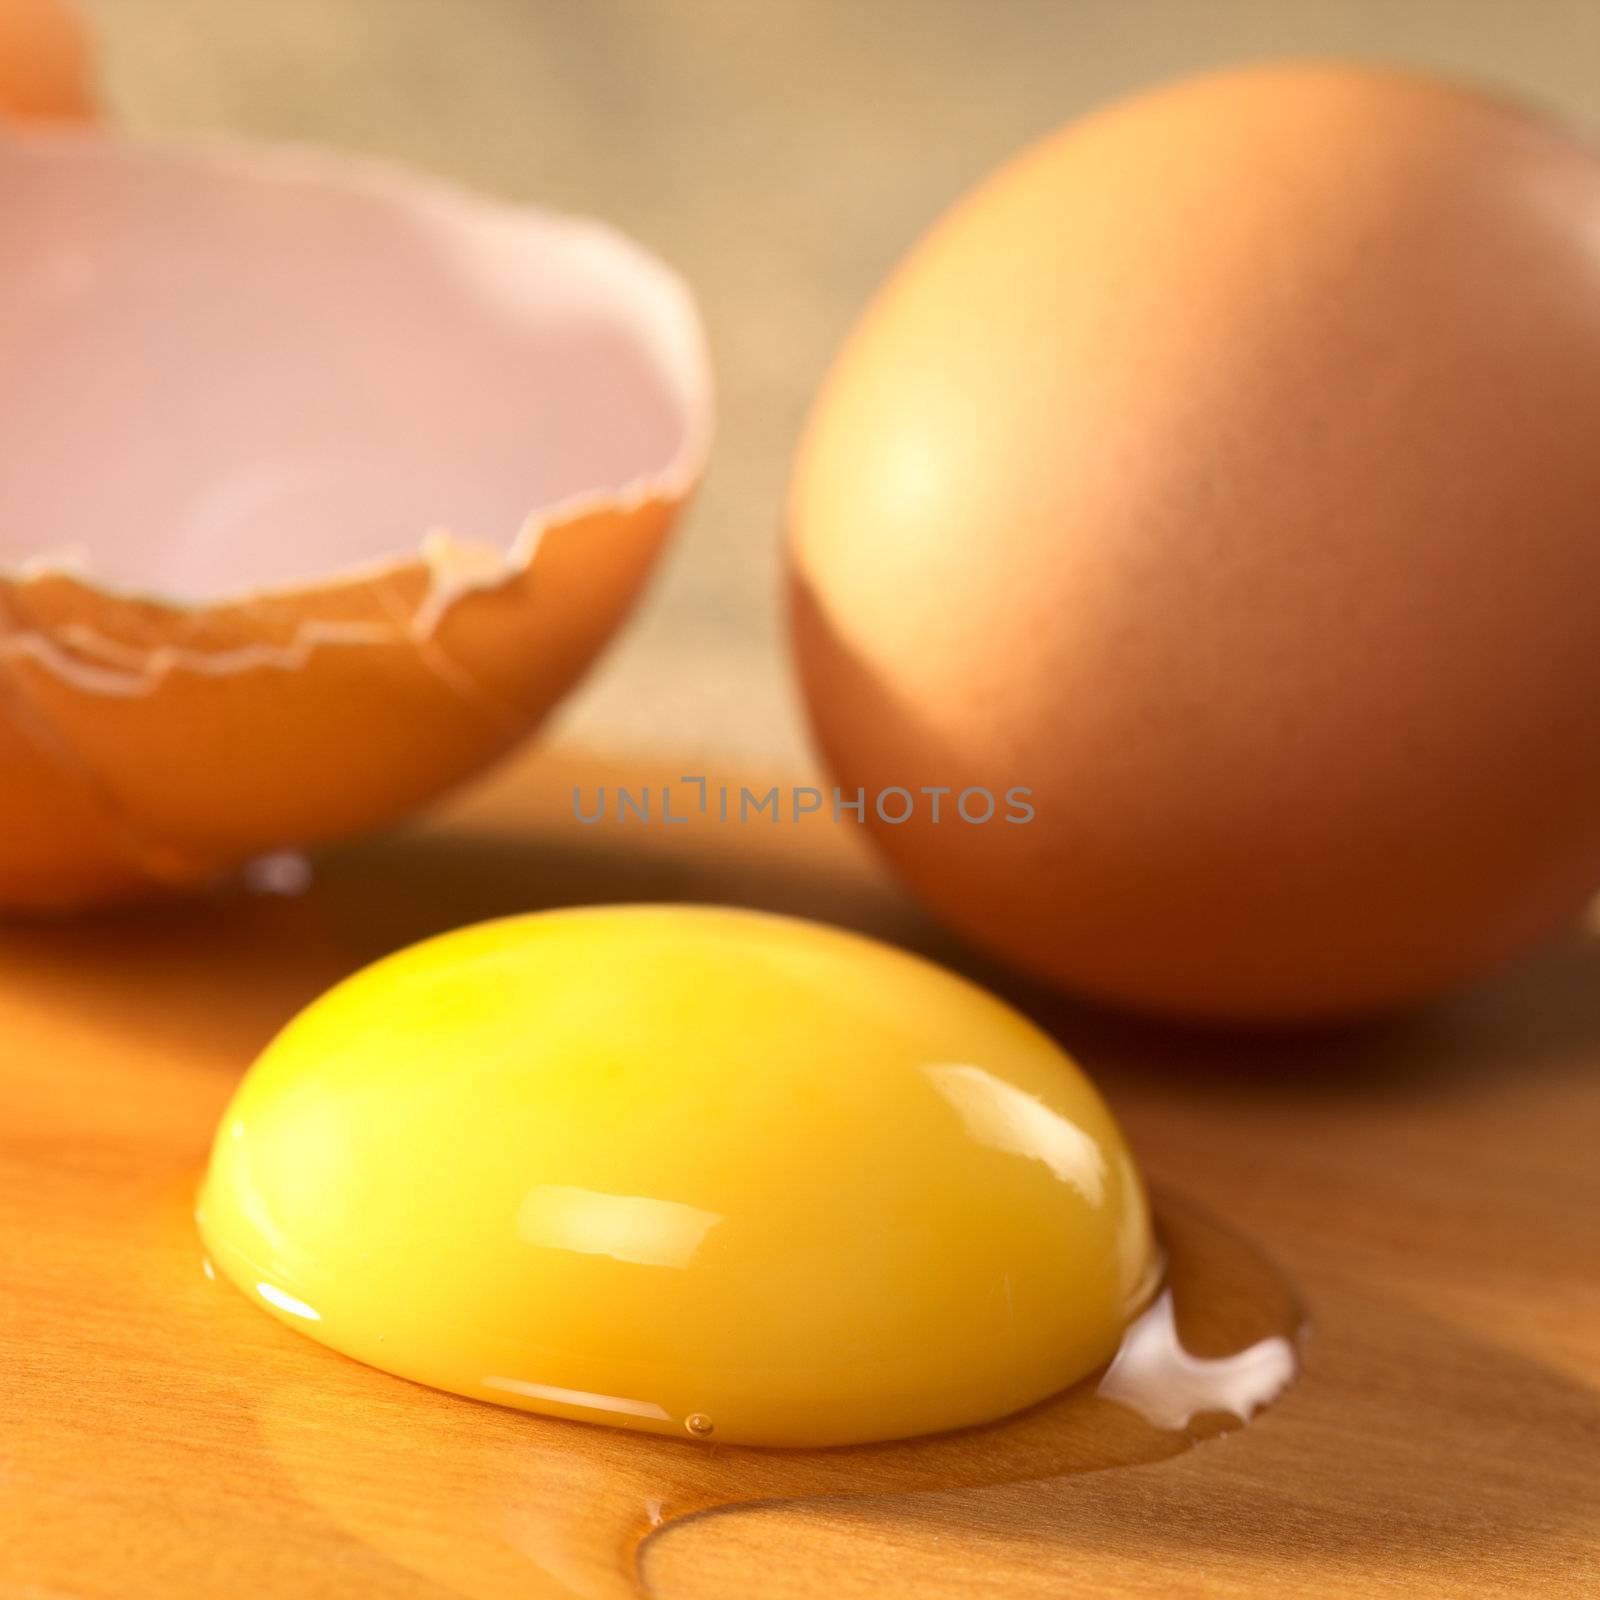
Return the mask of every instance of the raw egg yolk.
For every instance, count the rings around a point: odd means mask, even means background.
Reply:
[[[486,1401],[646,1430],[761,1445],[814,1446],[892,1439],[992,1420],[1056,1393],[1108,1362],[1159,1272],[1145,1194],[1118,1128],[1089,1081],[1050,1038],[989,993],[928,962],[861,936],[789,918],[710,907],[612,907],[534,914],[471,927],[416,945],[349,978],[294,1019],[249,1071],[219,1129],[197,1215],[211,1262],[271,1314],[334,1349],[395,1374]]]

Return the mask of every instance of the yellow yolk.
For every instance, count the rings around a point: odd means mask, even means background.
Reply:
[[[220,1126],[197,1214],[211,1261],[273,1315],[337,1350],[390,1372],[477,1399],[641,1429],[762,1445],[809,1446],[898,1438],[992,1420],[1060,1391],[1109,1361],[1159,1271],[1144,1191],[1119,1131],[1092,1085],[1051,1039],[987,992],[930,963],[858,935],[798,920],[714,908],[614,907],[535,914],[471,927],[414,946],[349,978],[294,1019],[250,1070]]]

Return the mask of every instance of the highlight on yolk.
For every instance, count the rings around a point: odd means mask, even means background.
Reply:
[[[481,1400],[645,1430],[759,1445],[818,1446],[906,1437],[997,1419],[1066,1388],[1108,1362],[1160,1273],[1144,1190],[1118,1128],[1090,1083],[1050,1037],[986,991],[928,962],[859,935],[797,920],[727,908],[662,906],[571,909],[485,923],[423,942],[350,977],[293,1020],[248,1072],[219,1129],[197,1214],[210,1261],[271,1314],[337,1350],[395,1374]]]

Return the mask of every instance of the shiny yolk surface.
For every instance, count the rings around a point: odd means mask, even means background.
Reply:
[[[340,984],[290,1023],[248,1073],[220,1127],[197,1215],[214,1266],[274,1315],[342,1353],[428,1385],[531,1410],[740,1443],[801,1446],[889,1439],[991,1420],[1055,1393],[1107,1362],[1158,1272],[1144,1191],[1118,1129],[1088,1080],[1047,1036],[990,994],[925,961],[854,934],[786,918],[715,908],[618,907],[542,913],[470,927],[402,951]]]

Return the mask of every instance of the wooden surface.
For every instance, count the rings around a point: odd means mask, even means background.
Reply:
[[[231,889],[206,900],[76,924],[0,927],[0,1595],[6,1600],[255,1596],[490,1597],[628,1594],[618,1559],[633,1525],[724,1496],[785,1494],[784,1465],[477,1405],[363,1369],[284,1328],[202,1273],[188,1208],[216,1117],[252,1055],[293,1011],[342,974],[401,943],[470,920],[544,904],[665,897],[730,900],[823,916],[913,943],[996,980],[937,936],[878,875],[847,824],[581,828],[571,817],[571,785],[617,782],[618,769],[560,753],[527,759],[428,827],[331,856],[308,893],[286,898]],[[642,1577],[658,1597],[1045,1596],[1579,1596],[1600,1582],[1600,943],[1581,931],[1496,982],[1404,1022],[1341,1036],[1255,1040],[1186,1036],[1091,1014],[1016,987],[1012,994],[1057,1030],[1106,1089],[1153,1181],[1243,1229],[1295,1283],[1313,1318],[1305,1374],[1284,1402],[1248,1428],[1159,1462],[1037,1482],[1002,1483],[983,1431],[950,1440],[921,1492],[905,1493],[867,1457],[835,1459],[803,1487],[830,1497],[743,1506],[671,1524],[643,1546]],[[670,766],[619,775],[658,783],[678,776]]]

